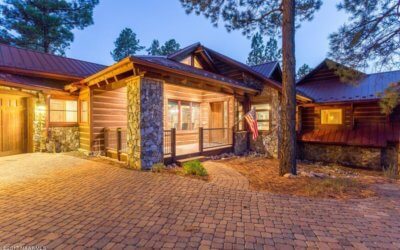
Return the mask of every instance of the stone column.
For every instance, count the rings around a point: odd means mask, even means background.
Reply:
[[[154,165],[152,164],[163,162],[163,81],[141,77],[139,78],[134,78],[127,82],[128,114],[127,142],[128,154],[128,164],[131,168],[148,170]]]

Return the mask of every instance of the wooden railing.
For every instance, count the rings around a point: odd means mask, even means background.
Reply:
[[[173,159],[176,155],[176,130],[177,129],[173,128],[170,130],[164,130],[164,155],[170,155]]]
[[[199,152],[203,152],[204,149],[208,149],[220,147],[228,146],[232,145],[233,137],[233,132],[231,128],[200,128],[199,131]]]
[[[106,155],[108,151],[112,151],[116,152],[118,160],[121,160],[121,154],[127,152],[127,135],[126,128],[105,128],[104,133]]]

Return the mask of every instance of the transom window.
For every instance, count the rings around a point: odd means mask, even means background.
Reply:
[[[77,121],[78,106],[76,100],[70,100],[54,99],[50,99],[50,122],[57,123],[76,123]]]
[[[342,124],[342,109],[322,109],[321,112],[321,124],[328,125],[338,125]]]
[[[195,102],[182,101],[172,100],[168,100],[168,119],[170,128],[174,128],[177,130],[194,130],[199,128],[200,124],[200,104]]]
[[[181,63],[191,66],[201,69],[203,69],[203,68],[196,56],[193,56],[191,55],[187,57],[182,60],[181,59]]]
[[[271,108],[270,104],[266,103],[262,103],[260,104],[252,104],[252,109],[255,108],[256,110],[257,116],[258,130],[263,131],[268,131],[272,128],[270,128],[271,120]]]

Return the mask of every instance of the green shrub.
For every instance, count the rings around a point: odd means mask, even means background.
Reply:
[[[189,161],[183,164],[183,172],[187,175],[188,175],[207,176],[208,174],[206,170],[200,161],[196,160],[192,160],[194,161]]]
[[[162,163],[155,163],[157,164],[153,164],[151,170],[153,172],[157,172],[157,173],[161,172],[165,169],[165,165]]]

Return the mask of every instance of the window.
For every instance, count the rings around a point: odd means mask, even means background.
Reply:
[[[76,123],[77,121],[77,101],[73,100],[72,100],[51,99],[50,102],[50,122],[57,123]]]
[[[86,100],[81,100],[80,103],[80,122],[83,123],[87,123],[88,121],[88,101]]]
[[[181,63],[191,66],[201,69],[203,69],[203,68],[196,56],[189,56],[180,61]]]
[[[342,124],[342,109],[322,109],[321,112],[321,124],[330,125],[338,125]]]
[[[200,125],[200,104],[192,102],[182,101],[168,100],[168,119],[170,128],[174,128],[178,130],[191,130],[198,129]]]
[[[252,105],[252,109],[255,108],[256,110],[257,116],[258,130],[263,131],[263,130],[266,131],[270,130],[271,116],[271,109],[270,104],[264,103],[262,104],[254,104]]]

